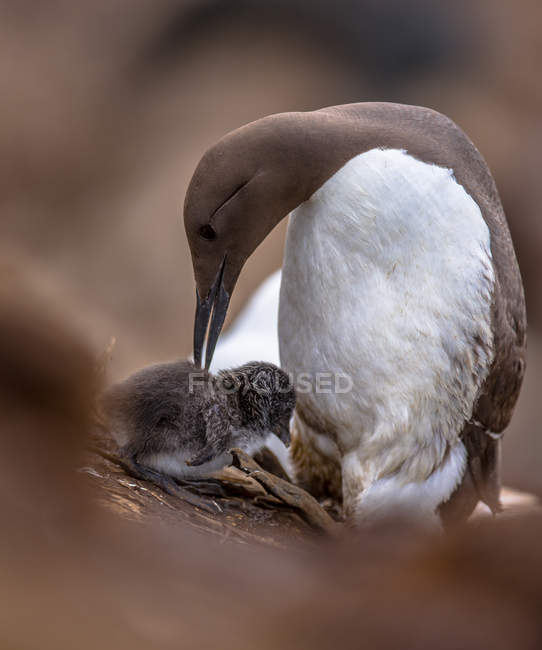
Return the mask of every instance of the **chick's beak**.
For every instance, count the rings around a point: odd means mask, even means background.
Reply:
[[[196,289],[196,297],[197,301],[194,328],[194,362],[197,367],[201,367],[203,348],[208,327],[209,329],[205,353],[205,369],[209,369],[219,335],[223,326],[230,300],[230,295],[226,290],[224,284],[224,271],[226,258],[224,258],[213,283],[206,297],[202,298]]]
[[[284,444],[287,447],[289,447],[291,440],[290,433],[289,420],[284,422],[280,422],[273,431],[277,436]]]

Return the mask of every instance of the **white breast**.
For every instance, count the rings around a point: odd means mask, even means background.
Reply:
[[[193,454],[181,451],[176,453],[159,453],[148,456],[144,459],[145,465],[154,469],[164,474],[181,479],[195,479],[209,476],[213,473],[231,464],[232,458],[231,454],[225,453],[218,456],[208,462],[198,466],[190,466],[185,463]]]
[[[405,502],[400,493],[410,484],[425,482],[439,470],[438,489],[427,489],[422,500],[416,490],[416,507],[432,510],[450,495],[465,471],[464,453],[452,454],[454,461],[447,470],[451,449],[461,444],[457,436],[472,413],[475,398],[492,361],[491,300],[494,280],[489,231],[477,204],[455,180],[452,171],[419,161],[403,151],[373,149],[352,159],[291,215],[284,262],[279,315],[279,345],[282,365],[291,372],[306,372],[311,378],[322,372],[347,374],[352,380],[352,390],[346,393],[324,392],[298,395],[302,407],[324,414],[334,422],[343,461],[343,491],[348,506],[359,511],[372,499],[371,488],[385,492],[390,501]]]

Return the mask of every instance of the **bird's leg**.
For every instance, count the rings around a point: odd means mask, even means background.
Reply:
[[[172,496],[177,496],[177,486],[172,478],[135,461],[131,459],[124,459],[125,465],[124,469],[134,478],[152,483],[153,484]]]
[[[137,462],[124,451],[118,456],[93,446],[90,450],[122,468],[129,476],[152,483],[168,494],[181,498],[195,505],[215,514],[217,509],[209,508],[205,501],[195,503],[195,499],[198,493],[203,493],[208,496],[225,497],[228,493],[223,489],[221,480],[204,477],[200,479],[196,476],[192,479],[175,479]],[[193,498],[192,493],[195,493]]]
[[[219,479],[206,476],[198,477],[196,476],[192,478],[175,479],[176,483],[180,484],[183,488],[192,492],[206,494],[204,495],[227,498],[228,496],[228,491],[224,487],[223,482]]]
[[[177,483],[174,479],[138,462],[130,456],[123,455],[120,463],[127,474],[137,479],[146,481],[154,485],[171,496],[179,498],[187,502],[212,514],[215,514],[221,510],[215,505],[199,497]]]
[[[340,512],[342,508],[342,470],[339,457],[332,454],[324,454],[315,440],[324,435],[322,431],[315,431],[305,421],[300,411],[296,407],[292,424],[290,452],[290,457],[294,469],[295,483],[307,491],[319,501],[328,504],[328,508],[333,512]]]

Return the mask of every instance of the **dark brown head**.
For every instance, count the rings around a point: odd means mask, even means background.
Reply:
[[[309,150],[316,145],[311,135],[311,113],[285,113],[258,120],[227,135],[205,154],[196,169],[187,192],[184,208],[185,227],[191,251],[197,290],[197,307],[194,336],[194,362],[200,367],[203,345],[208,324],[211,320],[207,346],[205,367],[209,367],[216,342],[224,320],[231,295],[242,267],[250,255],[280,220],[311,195],[321,181],[321,171],[317,156],[311,155]]]

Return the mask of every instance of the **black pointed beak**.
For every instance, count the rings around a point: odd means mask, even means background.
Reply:
[[[205,369],[209,369],[219,335],[222,329],[230,300],[230,296],[224,288],[224,270],[226,258],[224,258],[216,277],[206,298],[202,299],[196,289],[197,302],[194,329],[194,362],[197,367],[201,367],[203,348],[208,327],[209,325],[205,355]]]

